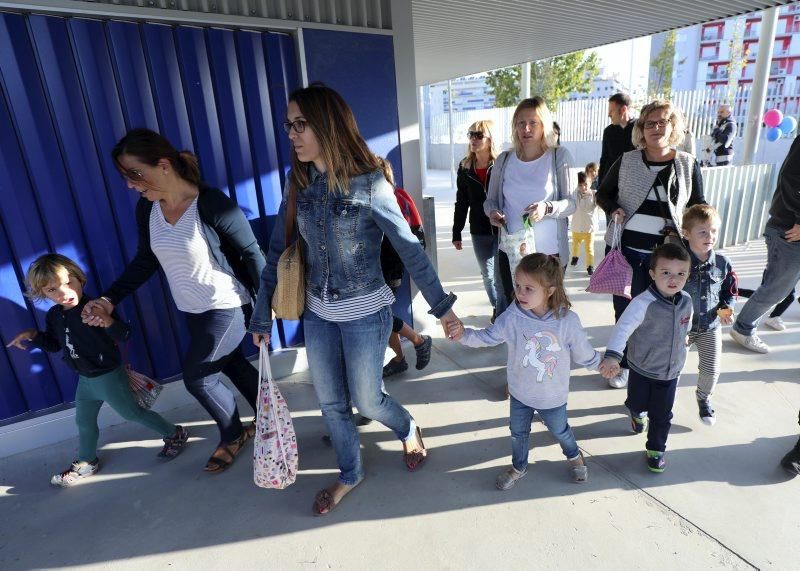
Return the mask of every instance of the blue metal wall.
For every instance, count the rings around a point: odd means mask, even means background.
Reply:
[[[250,220],[262,245],[266,245],[279,202],[284,174],[288,164],[288,145],[281,130],[288,92],[299,85],[293,37],[284,34],[0,13],[0,282],[0,336],[4,346],[21,329],[43,326],[47,305],[34,306],[23,297],[23,275],[31,261],[44,252],[57,251],[75,259],[87,271],[90,295],[109,286],[135,252],[137,237],[134,217],[135,193],[128,191],[109,158],[110,147],[131,127],[144,126],[160,131],[177,146],[197,153],[204,178],[234,198]],[[162,379],[178,373],[186,335],[163,279],[157,276],[121,305],[134,330],[129,357],[138,369]],[[4,349],[0,351],[0,420],[72,401],[77,377],[60,362],[60,355]],[[277,344],[296,344],[303,339],[296,323],[284,323],[272,332]]]

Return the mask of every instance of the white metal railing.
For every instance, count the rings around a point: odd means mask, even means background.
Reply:
[[[564,101],[558,105],[555,117],[561,127],[563,141],[601,141],[603,129],[608,125],[606,97]],[[674,105],[684,113],[690,130],[698,137],[709,134],[713,130],[718,106],[727,100],[726,88],[721,88],[672,92],[670,98]],[[491,119],[495,122],[494,136],[497,147],[511,142],[511,123],[514,107],[452,112],[454,143],[464,146],[467,142],[467,130],[470,124],[480,119]],[[785,114],[797,117],[800,112],[800,91],[792,95],[777,94],[767,97],[765,109],[778,108]],[[449,144],[449,118],[447,113],[440,111],[431,114],[430,144]],[[732,103],[732,114],[740,125],[744,125],[750,99],[750,86],[743,86],[736,89]],[[739,133],[740,137],[744,128]]]

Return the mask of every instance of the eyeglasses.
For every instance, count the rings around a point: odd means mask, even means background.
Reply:
[[[468,131],[468,138],[471,139],[475,138],[475,139],[479,140],[483,140],[483,139],[485,135],[483,132],[477,131]]]
[[[126,179],[133,182],[140,182],[144,180],[144,176],[142,172],[136,169],[131,168],[129,169],[123,169],[121,172],[122,176]]]
[[[660,129],[665,128],[668,124],[672,124],[667,120],[662,120],[655,121],[649,120],[651,121],[645,121],[643,125],[645,129],[649,130],[657,127]]]
[[[293,129],[294,132],[299,134],[304,132],[307,124],[307,121],[300,119],[293,121],[287,121],[283,123],[283,128],[288,135]]]
[[[527,122],[521,120],[516,123],[516,127],[520,129],[524,129],[527,125],[532,130],[541,125],[542,123],[539,121],[532,120]]]

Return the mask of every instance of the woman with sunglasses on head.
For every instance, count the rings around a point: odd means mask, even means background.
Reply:
[[[631,296],[635,297],[645,291],[652,282],[649,271],[651,252],[668,239],[681,244],[681,222],[684,210],[696,204],[705,204],[701,170],[694,156],[676,149],[683,141],[685,130],[683,116],[668,100],[658,99],[644,106],[633,128],[632,141],[636,149],[625,153],[615,162],[604,176],[596,195],[597,203],[611,219],[605,237],[608,252],[615,230],[620,231],[622,252],[632,268]],[[623,358],[620,373],[607,381],[612,388],[627,387],[628,374],[627,363]],[[620,296],[613,296],[615,320],[619,319],[631,300]]]
[[[538,96],[521,101],[515,110],[512,121],[512,133],[513,149],[500,153],[494,164],[484,210],[493,225],[510,234],[518,233],[531,223],[534,231],[536,252],[560,257],[561,266],[566,267],[569,257],[568,216],[575,211],[576,205],[568,170],[572,159],[569,152],[558,144],[552,116],[544,100]],[[500,282],[497,287],[497,314],[502,313],[514,298],[514,286],[509,258],[501,238],[496,263],[496,271]]]
[[[492,322],[495,316],[497,300],[494,263],[498,245],[497,231],[491,224],[483,209],[493,164],[497,155],[492,135],[493,122],[489,120],[479,120],[470,126],[468,132],[469,141],[465,158],[460,163],[457,176],[457,191],[452,232],[452,242],[457,251],[463,249],[462,232],[469,214],[470,235],[474,254],[478,263],[487,295],[492,306]]]
[[[381,241],[385,233],[446,332],[448,324],[458,320],[452,310],[455,295],[445,293],[424,251],[401,212],[390,183],[385,178],[379,158],[370,151],[360,133],[351,109],[337,92],[320,84],[313,84],[290,94],[285,127],[291,143],[291,168],[271,239],[254,314],[249,327],[256,344],[269,339],[272,322],[272,296],[276,287],[278,259],[286,247],[286,223],[297,230],[290,239],[299,239],[305,263],[305,294],[304,329],[309,368],[336,455],[340,471],[338,481],[315,494],[313,513],[320,516],[331,511],[365,477],[359,442],[350,407],[350,397],[360,413],[389,427],[403,444],[403,461],[410,472],[424,464],[427,454],[419,428],[407,410],[382,390],[382,369],[386,346],[392,329],[392,292],[383,279],[380,262]]]
[[[236,203],[219,190],[201,182],[197,157],[188,151],[178,152],[163,135],[146,129],[135,129],[127,133],[112,150],[113,161],[131,188],[141,196],[135,208],[139,239],[137,252],[123,273],[99,299],[88,302],[82,313],[83,321],[91,325],[101,325],[101,320],[91,313],[97,304],[109,312],[161,268],[166,276],[175,304],[186,320],[190,337],[182,367],[184,385],[215,421],[220,432],[220,442],[205,466],[207,472],[220,473],[230,466],[254,431],[253,425],[243,428],[233,392],[219,379],[224,372],[255,411],[258,388],[258,371],[246,359],[240,347],[265,261],[248,221]]]

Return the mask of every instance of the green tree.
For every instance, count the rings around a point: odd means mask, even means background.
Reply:
[[[520,92],[520,84],[521,70],[520,65],[491,71],[489,72],[486,81],[495,97],[495,107],[500,108],[514,106],[518,103]]]
[[[570,93],[577,92],[586,93],[591,91],[594,79],[599,74],[599,62],[595,53],[587,54],[584,50],[531,63],[531,94],[542,96],[552,110],[556,109],[559,102],[567,98]],[[516,105],[520,99],[521,65],[488,72],[487,83],[495,97],[495,107],[507,107]]]
[[[648,89],[651,98],[660,95],[669,96],[671,92],[674,63],[676,35],[675,29],[665,33],[664,42],[659,52],[650,62],[650,77]]]

